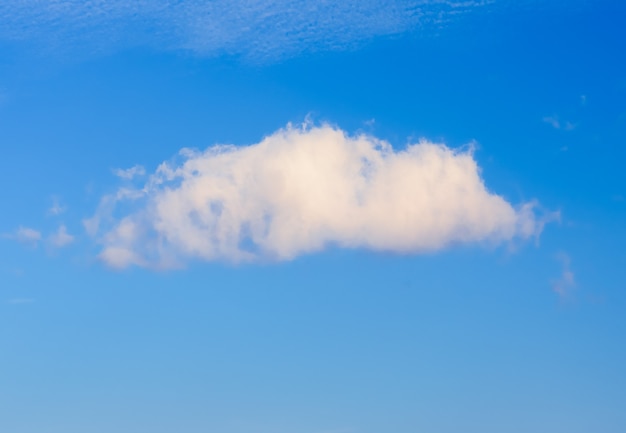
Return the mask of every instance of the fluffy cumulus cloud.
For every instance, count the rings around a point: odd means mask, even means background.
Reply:
[[[426,141],[411,144],[402,150],[395,150],[386,142],[367,135],[349,136],[341,130],[327,125],[313,126],[283,128],[254,145],[242,147],[219,145],[201,151],[181,150],[178,162],[165,162],[142,184],[133,189],[126,186],[115,193],[104,197],[96,214],[85,222],[86,229],[102,244],[101,259],[111,266],[121,268],[131,265],[154,267],[178,266],[192,259],[240,262],[287,260],[331,246],[403,253],[415,253],[438,250],[454,244],[477,243],[495,244],[537,235],[542,227],[531,202],[515,206],[486,188],[471,149],[457,150]]]
[[[0,38],[19,40],[36,40],[65,47],[81,44],[106,46],[115,45],[155,45],[172,49],[186,49],[201,54],[242,54],[253,57],[275,57],[304,50],[344,48],[375,36],[397,34],[427,24],[439,26],[458,14],[490,4],[494,0],[346,0],[340,1],[306,0],[170,0],[3,0],[0,4]]]

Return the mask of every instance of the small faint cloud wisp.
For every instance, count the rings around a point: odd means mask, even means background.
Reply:
[[[560,277],[552,281],[552,288],[554,292],[558,294],[561,299],[565,299],[569,297],[572,291],[576,286],[575,277],[573,272],[570,267],[571,263],[570,257],[564,252],[557,254],[557,259],[561,264],[562,268]]]
[[[53,247],[57,248],[61,248],[69,245],[74,242],[75,238],[67,232],[67,229],[65,225],[60,225],[57,231],[48,237],[48,243]]]
[[[576,128],[576,125],[568,121],[562,123],[557,116],[547,116],[542,119],[542,121],[550,125],[555,129],[560,130],[571,131]]]
[[[41,232],[32,228],[21,226],[20,225],[15,232],[11,233],[6,233],[1,236],[7,239],[12,239],[20,243],[35,246],[42,240],[42,236]]]
[[[53,195],[52,200],[52,204],[47,213],[52,216],[57,216],[63,214],[67,209],[66,207],[62,205],[59,198]]]
[[[75,238],[74,236],[68,233],[67,228],[63,223],[58,227],[57,231],[44,238],[41,232],[32,228],[21,226],[13,233],[3,234],[2,237],[14,240],[20,243],[34,247],[36,247],[42,242],[51,247],[56,248],[61,248],[69,245],[74,242]]]
[[[202,151],[183,149],[180,153],[181,163],[164,162],[144,183],[133,189],[126,186],[115,193],[103,197],[95,214],[84,222],[86,230],[102,245],[100,258],[111,267],[120,268],[135,265],[157,268],[177,267],[191,260],[243,262],[288,260],[332,246],[404,253],[436,251],[452,245],[472,243],[495,245],[515,239],[536,238],[546,222],[536,215],[536,202],[514,206],[485,187],[471,149],[457,150],[424,140],[409,145],[403,150],[395,150],[386,142],[369,135],[350,136],[340,129],[326,125],[318,126],[304,125],[300,127],[289,126],[250,146],[217,145]]]
[[[144,176],[146,172],[144,166],[136,165],[127,169],[114,169],[113,171],[114,175],[122,179],[131,180],[136,177]]]

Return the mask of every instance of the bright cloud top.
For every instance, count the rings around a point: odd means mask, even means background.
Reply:
[[[242,54],[254,57],[274,57],[303,50],[347,47],[357,41],[380,35],[396,34],[427,23],[441,24],[453,16],[491,2],[487,0],[350,0],[326,2],[317,0],[185,0],[173,2],[166,0],[99,0],[95,1],[73,0],[5,0],[0,3],[0,37],[22,40],[34,39],[63,47],[84,43],[103,46],[116,45],[156,45],[161,48],[187,49],[200,54]]]
[[[414,253],[438,250],[453,244],[479,242],[498,243],[537,234],[543,225],[535,218],[532,203],[516,207],[486,189],[471,150],[460,151],[426,141],[408,145],[405,150],[395,151],[388,143],[366,135],[351,137],[339,129],[326,126],[297,128],[289,126],[248,147],[215,146],[201,152],[182,149],[182,163],[162,163],[141,189],[125,187],[102,199],[98,212],[85,223],[86,229],[102,243],[101,259],[110,266],[121,268],[133,265],[152,267],[178,266],[191,259],[243,262],[263,260],[286,260],[332,246],[404,253]]]

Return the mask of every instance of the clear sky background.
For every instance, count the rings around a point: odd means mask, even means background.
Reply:
[[[206,1],[6,1],[0,5],[0,429],[12,433],[201,433],[522,433],[626,432],[626,82],[626,4],[619,1],[393,1]],[[418,146],[414,157],[406,148],[422,140],[447,146]],[[164,162],[179,174],[171,180],[160,166]],[[215,144],[230,144],[236,147],[215,151]]]

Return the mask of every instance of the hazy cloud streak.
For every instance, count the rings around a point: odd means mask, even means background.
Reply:
[[[570,257],[564,253],[559,253],[557,256],[557,260],[561,263],[562,269],[560,277],[552,282],[552,288],[561,298],[565,298],[569,296],[572,290],[576,287],[575,277],[573,272],[570,267],[571,263]]]
[[[575,129],[576,125],[568,121],[566,121],[563,125],[557,116],[547,116],[542,119],[542,120],[550,125],[555,129],[562,129],[566,131],[571,131]]]
[[[50,245],[57,248],[61,248],[73,243],[75,238],[67,232],[67,229],[65,225],[61,225],[56,232],[48,237],[48,241]]]
[[[1,236],[8,239],[12,239],[24,244],[29,244],[33,246],[37,246],[39,242],[42,238],[42,235],[40,231],[27,227],[21,226],[13,233],[6,233]]]
[[[440,25],[457,15],[493,2],[488,0],[346,0],[342,1],[298,0],[185,0],[174,2],[167,0],[94,0],[6,0],[0,3],[0,38],[16,40],[34,40],[60,48],[83,44],[109,49],[116,45],[121,47],[147,45],[170,49],[183,49],[206,55],[226,53],[258,58],[276,57],[305,50],[341,49],[376,36],[398,34],[426,24]]]

